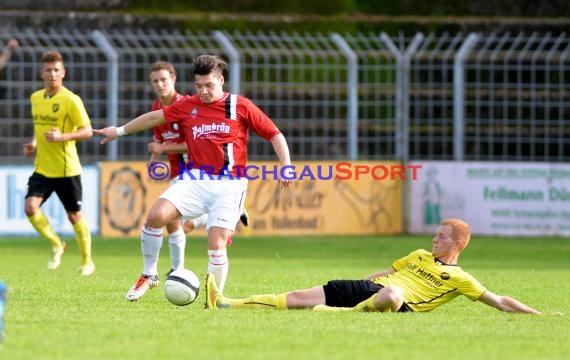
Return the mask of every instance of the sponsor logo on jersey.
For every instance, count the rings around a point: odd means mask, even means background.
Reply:
[[[191,118],[194,119],[198,116],[198,110],[197,108],[193,108],[190,113]]]
[[[179,132],[171,131],[165,131],[161,133],[161,135],[164,141],[172,140],[180,138],[180,134]]]
[[[194,139],[213,134],[230,134],[230,126],[223,122],[221,123],[203,124],[199,126],[192,126],[193,135]]]

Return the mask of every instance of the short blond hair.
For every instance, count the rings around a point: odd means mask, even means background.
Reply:
[[[450,219],[443,219],[439,224],[445,226],[449,226],[452,228],[452,232],[451,236],[457,244],[460,251],[464,250],[467,246],[469,242],[470,238],[470,226],[464,221],[460,219],[448,218]]]

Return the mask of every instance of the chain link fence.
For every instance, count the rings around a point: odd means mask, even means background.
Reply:
[[[294,160],[325,160],[329,159],[372,160],[378,159],[421,160],[531,161],[570,162],[570,58],[570,40],[565,33],[499,34],[420,34],[411,37],[372,33],[341,34],[221,32],[196,33],[171,31],[135,30],[88,31],[0,28],[0,43],[5,44],[14,36],[21,44],[0,74],[0,149],[4,163],[22,163],[21,145],[33,135],[28,98],[33,91],[43,87],[39,74],[39,59],[43,51],[54,48],[64,55],[67,71],[65,85],[83,98],[94,128],[123,123],[149,110],[154,97],[149,81],[149,65],[158,59],[170,61],[177,69],[177,90],[183,93],[194,92],[188,69],[192,59],[202,53],[218,54],[228,60],[230,71],[226,80],[227,90],[250,97],[271,117],[286,135]],[[149,130],[102,147],[96,139],[77,143],[84,164],[104,160],[142,160],[148,157],[146,145],[152,138]],[[270,144],[255,135],[250,138],[249,157],[256,160],[275,159]]]

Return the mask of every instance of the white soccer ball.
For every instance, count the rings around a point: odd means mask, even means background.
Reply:
[[[164,285],[165,295],[168,300],[175,305],[182,306],[188,305],[195,301],[199,293],[200,287],[200,282],[195,273],[187,269],[179,269],[170,273],[167,278]]]

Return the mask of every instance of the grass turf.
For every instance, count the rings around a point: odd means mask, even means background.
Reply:
[[[292,359],[343,359],[459,357],[465,359],[566,359],[570,351],[568,339],[570,295],[570,238],[532,238],[517,239],[474,237],[459,263],[493,292],[512,296],[544,312],[563,311],[566,316],[537,316],[502,313],[483,304],[461,297],[429,313],[412,314],[342,313],[317,313],[306,310],[287,311],[247,310],[208,311],[203,309],[204,293],[191,306],[175,307],[164,298],[162,286],[152,290],[139,302],[129,303],[123,296],[142,270],[139,239],[94,239],[93,249],[97,270],[94,276],[85,278],[75,273],[80,260],[72,240],[59,270],[50,272],[45,269],[49,251],[47,242],[34,238],[0,238],[0,277],[11,287],[5,317],[7,334],[0,359]],[[314,237],[236,238],[230,250],[230,273],[225,292],[228,296],[240,297],[255,293],[273,293],[322,284],[333,278],[360,278],[375,271],[389,268],[392,261],[418,248],[431,249],[430,237],[399,236],[395,237]],[[192,238],[188,241],[186,265],[204,279],[207,264],[205,239]],[[161,251],[160,271],[163,275],[169,268],[168,248],[166,240]]]

